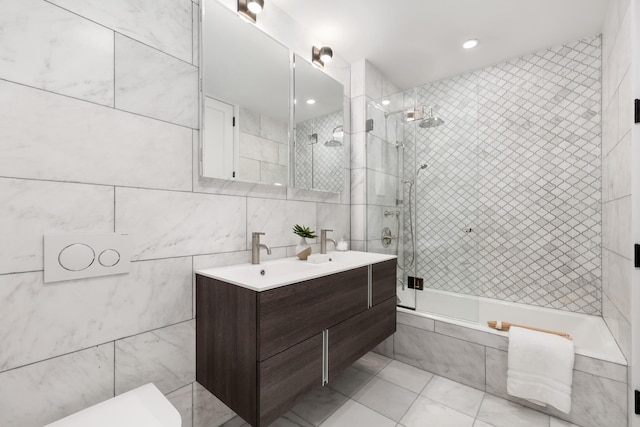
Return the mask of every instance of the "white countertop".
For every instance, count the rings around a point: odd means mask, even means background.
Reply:
[[[259,292],[284,286],[294,283],[308,280],[353,269],[397,258],[393,255],[354,251],[339,252],[339,251],[328,252],[330,261],[319,264],[299,260],[295,257],[263,262],[255,265],[250,263],[196,270],[197,274],[226,282]]]

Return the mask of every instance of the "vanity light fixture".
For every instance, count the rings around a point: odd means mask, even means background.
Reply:
[[[383,100],[382,99],[381,104],[384,106],[386,106],[390,105],[391,101],[387,99]]]
[[[465,41],[462,46],[463,48],[467,49],[471,49],[477,46],[479,42],[477,39],[471,39],[466,41]]]
[[[320,48],[313,46],[312,49],[312,63],[319,68],[323,68],[325,64],[331,60],[333,56],[333,52],[331,48],[327,46],[324,46]]]
[[[245,19],[253,23],[256,23],[256,15],[261,12],[264,6],[264,0],[237,0],[237,10],[240,16]]]
[[[309,99],[307,99],[306,102],[308,105],[312,105],[316,103],[316,100],[311,98]]]

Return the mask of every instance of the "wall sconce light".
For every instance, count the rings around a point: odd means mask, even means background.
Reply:
[[[264,6],[264,0],[238,0],[237,5],[237,10],[241,17],[253,23],[256,23],[256,15],[261,12]]]
[[[312,63],[319,68],[323,68],[325,64],[331,60],[333,55],[333,51],[330,47],[326,46],[319,48],[312,46]]]

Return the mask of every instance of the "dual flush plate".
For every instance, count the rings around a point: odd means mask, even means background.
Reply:
[[[129,235],[125,233],[69,233],[65,234],[48,234],[44,236],[44,283],[128,273],[130,269],[131,247],[131,240]]]

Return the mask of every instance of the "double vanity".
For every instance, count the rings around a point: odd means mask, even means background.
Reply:
[[[254,427],[267,426],[286,412],[314,388],[331,382],[343,370],[395,332],[396,326],[396,256],[351,251],[330,253],[327,262],[315,264],[290,258],[257,264],[247,264],[196,271],[196,380]]]

